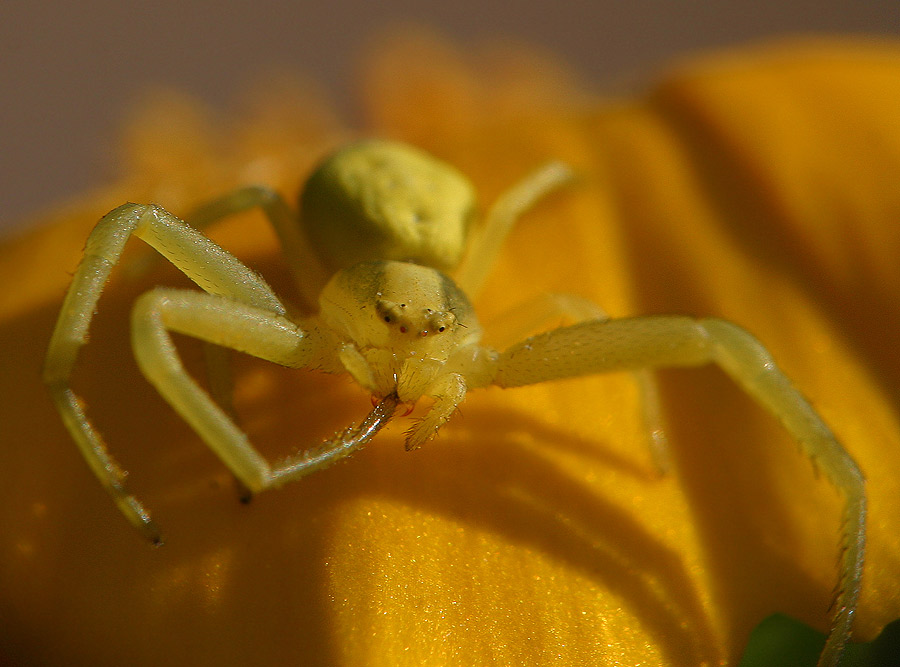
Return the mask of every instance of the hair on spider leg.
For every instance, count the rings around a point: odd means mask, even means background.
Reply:
[[[331,437],[312,447],[298,451],[297,453],[282,460],[272,471],[273,481],[279,485],[306,475],[315,470],[352,455],[369,441],[390,422],[400,402],[395,393],[384,397],[375,404],[367,416],[358,424],[351,424]]]

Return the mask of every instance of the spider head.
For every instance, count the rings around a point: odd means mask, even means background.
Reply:
[[[323,289],[320,298],[320,316],[324,324],[358,351],[357,362],[347,368],[358,381],[378,395],[400,392],[403,401],[413,401],[425,392],[430,384],[457,351],[479,341],[480,326],[466,297],[451,279],[435,269],[410,263],[393,261],[371,261],[361,263],[338,272]]]
[[[401,358],[418,357],[444,361],[460,346],[479,339],[480,327],[468,299],[450,278],[433,268],[405,262],[379,260],[360,263],[338,272],[324,288],[320,297],[321,316],[324,322],[341,337],[353,343],[362,351],[374,348],[391,352]]]

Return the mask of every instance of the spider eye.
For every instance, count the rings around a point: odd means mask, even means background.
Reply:
[[[391,322],[391,317],[386,315],[383,318],[384,322],[389,323]]]
[[[446,312],[437,312],[439,313],[434,313],[428,318],[429,320],[430,327],[434,333],[442,333],[450,329],[454,322],[454,317],[452,313]]]

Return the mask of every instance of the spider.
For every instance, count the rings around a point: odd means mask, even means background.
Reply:
[[[157,205],[124,204],[102,217],[88,238],[83,257],[66,296],[48,350],[43,375],[64,422],[89,465],[128,520],[156,544],[161,536],[141,503],[124,488],[124,477],[70,386],[70,377],[102,290],[131,235],[146,241],[205,291],[153,288],[138,299],[132,313],[132,344],[143,374],[218,456],[250,494],[273,488],[325,467],[364,445],[391,419],[398,406],[429,396],[434,404],[407,434],[406,449],[417,448],[435,435],[472,389],[489,386],[512,387],[604,372],[716,364],[782,424],[845,497],[839,582],[832,627],[820,664],[836,664],[848,637],[859,594],[864,553],[866,498],[862,473],[815,411],[779,369],[765,348],[744,329],[721,319],[661,315],[611,320],[598,308],[574,297],[549,298],[537,311],[574,316],[578,322],[526,338],[502,351],[480,344],[481,328],[467,295],[476,295],[515,220],[545,195],[570,180],[571,171],[559,162],[546,164],[498,198],[481,226],[472,226],[476,198],[472,184],[456,169],[413,147],[387,140],[366,140],[346,146],[325,159],[304,184],[297,215],[276,192],[259,186],[240,189],[196,210],[190,225]],[[204,391],[185,371],[169,335],[173,331],[203,340],[214,350],[233,349],[288,367],[349,374],[373,396],[374,408],[362,422],[319,446],[273,466],[256,451],[233,418],[226,383],[216,381],[227,361],[220,353],[209,357],[210,392]],[[275,229],[310,316],[298,316],[281,301],[263,279],[201,233],[198,227],[254,206],[261,208]]]

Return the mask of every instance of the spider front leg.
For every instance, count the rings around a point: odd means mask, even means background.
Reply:
[[[288,367],[338,370],[337,343],[329,333],[322,333],[311,320],[302,327],[281,315],[249,305],[194,291],[157,288],[143,295],[135,305],[132,316],[132,342],[136,358],[143,373],[169,403],[192,427],[247,489],[254,493],[278,486],[325,467],[350,454],[370,440],[389,420],[398,402],[394,394],[384,398],[361,425],[347,430],[337,438],[309,451],[304,451],[274,468],[261,456],[225,410],[190,377],[179,359],[169,332],[177,332]]]
[[[255,185],[237,189],[223,196],[208,202],[193,210],[186,216],[192,225],[202,229],[226,217],[258,207],[274,229],[282,249],[282,255],[292,275],[296,287],[303,300],[303,304],[310,312],[318,307],[318,294],[328,277],[302,231],[297,215],[278,192],[268,187]]]
[[[610,321],[610,316],[594,302],[574,294],[556,293],[547,293],[505,312],[489,329],[491,333],[491,344],[498,349],[503,349],[529,335],[546,328],[562,318],[568,318],[571,322]],[[633,376],[639,395],[641,414],[646,439],[657,474],[665,474],[670,467],[669,445],[663,424],[657,382],[652,369],[635,369]]]
[[[832,627],[818,665],[836,666],[849,636],[860,591],[865,544],[866,499],[863,475],[856,464],[807,401],[777,366],[769,353],[753,336],[734,324],[718,319],[696,319],[674,316],[657,316],[618,320],[585,322],[532,337],[508,349],[499,357],[494,383],[507,388],[551,380],[606,372],[646,368],[685,367],[716,363],[762,406],[775,416],[798,442],[806,456],[819,465],[825,475],[844,497],[844,509],[839,582]]]
[[[141,530],[151,541],[159,542],[159,534],[142,504],[124,489],[124,473],[109,454],[100,435],[87,418],[81,400],[70,387],[70,378],[80,349],[87,341],[89,328],[101,293],[129,238],[134,234],[148,242],[199,285],[208,291],[281,313],[286,309],[263,280],[233,257],[198,232],[159,207],[127,204],[112,211],[99,221],[87,240],[84,255],[64,300],[48,349],[43,375],[65,425],[76,442],[88,464],[130,522]]]
[[[152,292],[136,306],[137,355],[145,360],[144,370],[161,384],[171,403],[217,443],[213,447],[250,489],[265,488],[278,474],[252,449],[227,415],[209,397],[199,398],[192,381],[184,375],[165,330],[166,317],[188,333],[213,343],[250,352],[289,365],[300,365],[318,354],[316,365],[328,366],[312,333],[301,331],[285,317],[286,309],[261,277],[193,228],[158,206],[127,204],[112,211],[99,222],[88,238],[84,255],[65,298],[45,360],[44,377],[64,423],[90,467],[129,521],[155,543],[160,541],[159,533],[142,504],[125,490],[124,473],[107,450],[102,438],[86,416],[82,402],[69,385],[79,350],[87,342],[88,332],[100,295],[129,238],[134,234],[151,245],[208,293],[185,298],[179,293]],[[378,428],[390,417],[387,403],[375,416]],[[253,326],[266,335],[255,343]],[[194,310],[193,315],[177,311],[187,305]],[[342,370],[335,359],[330,369]],[[339,451],[344,443],[335,443],[334,448]]]
[[[204,203],[187,214],[185,218],[192,227],[203,230],[230,216],[254,209],[259,209],[271,226],[277,236],[284,260],[291,273],[303,306],[308,313],[316,310],[318,294],[328,277],[302,230],[297,214],[277,191],[265,186],[253,185],[236,189],[222,196]],[[134,258],[126,268],[127,274],[134,278],[146,273],[157,264],[158,258],[148,254]]]

